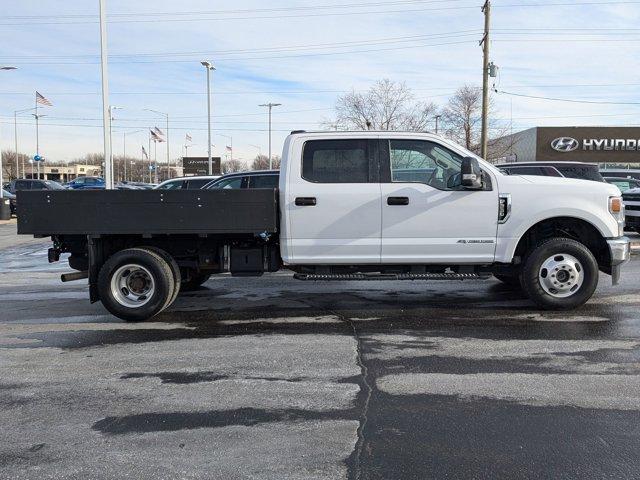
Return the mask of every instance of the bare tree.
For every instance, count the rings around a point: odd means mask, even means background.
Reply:
[[[252,162],[251,167],[252,170],[269,170],[269,159],[267,155],[259,154],[254,159]],[[281,159],[279,155],[274,155],[272,161],[272,168],[276,170],[280,168]]]
[[[19,153],[16,160],[16,155],[14,151],[5,150],[0,154],[2,155],[3,171],[3,179],[7,181],[16,179],[20,175],[22,175],[22,167],[29,169],[29,158],[26,154]]]
[[[231,173],[239,172],[247,170],[247,166],[245,162],[237,159],[231,159],[233,160],[228,160],[222,163],[222,173],[226,174]]]
[[[326,127],[338,129],[367,130],[383,130],[424,131],[433,120],[437,108],[434,103],[416,101],[415,96],[410,88],[404,83],[399,83],[386,79],[379,81],[365,93],[359,93],[354,91],[338,97],[335,108],[336,119],[325,123]]]
[[[457,90],[456,94],[451,97],[442,112],[443,126],[444,135],[478,154],[480,147],[482,100],[482,88],[470,85],[465,85]],[[488,159],[503,158],[514,145],[504,138],[508,130],[508,126],[501,126],[500,120],[496,118],[495,106],[490,101],[489,108],[489,123],[488,127],[490,136],[489,145]]]

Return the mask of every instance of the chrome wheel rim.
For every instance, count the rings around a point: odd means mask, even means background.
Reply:
[[[138,308],[148,303],[152,297],[155,291],[155,283],[153,277],[148,269],[140,265],[134,264],[128,264],[118,268],[112,277],[111,284],[111,292],[116,301],[121,305],[128,308]]]
[[[582,265],[576,257],[565,253],[558,253],[548,258],[543,262],[539,272],[539,280],[540,284],[546,293],[556,298],[566,298],[571,296],[578,292],[584,281],[584,270]]]

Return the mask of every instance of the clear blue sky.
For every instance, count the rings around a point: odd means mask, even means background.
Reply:
[[[406,82],[420,98],[442,104],[458,86],[481,82],[481,51],[478,44],[483,23],[479,0],[364,0],[234,1],[108,0],[111,103],[124,108],[116,112],[114,148],[117,155],[122,152],[122,134],[157,125],[164,129],[163,120],[142,109],[148,108],[171,113],[171,157],[180,155],[186,132],[193,137],[192,155],[206,153],[205,72],[199,60],[211,59],[218,69],[214,75],[214,131],[232,137],[236,156],[248,159],[267,149],[266,112],[257,105],[271,101],[284,104],[274,111],[274,151],[278,151],[287,132],[293,129],[313,129],[330,118],[335,99],[340,92],[365,89],[383,77]],[[492,60],[501,67],[498,89],[527,95],[612,102],[639,102],[640,2],[544,0],[494,0]],[[64,160],[102,150],[98,23],[98,0],[23,0],[0,3],[0,65],[17,65],[20,70],[0,73],[0,148],[13,148],[13,110],[33,107],[35,89],[55,104],[42,110],[41,152],[51,160]],[[509,121],[512,104],[515,130],[537,125],[637,125],[640,105],[581,104],[499,95],[495,100],[500,118]],[[35,147],[33,120],[25,115],[19,119],[20,151],[33,155]],[[127,152],[138,152],[146,137],[144,132],[128,136]],[[216,134],[214,152],[221,154],[229,140]]]

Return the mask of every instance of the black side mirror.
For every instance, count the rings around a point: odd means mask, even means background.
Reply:
[[[462,186],[466,189],[475,190],[479,190],[483,188],[483,173],[479,165],[478,160],[472,157],[464,157],[461,166]]]

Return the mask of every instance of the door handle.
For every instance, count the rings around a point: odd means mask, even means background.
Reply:
[[[404,206],[409,205],[409,198],[407,197],[388,197],[387,200],[387,204],[391,206]]]
[[[295,201],[295,205],[298,206],[316,206],[317,202],[315,197],[296,197]]]

